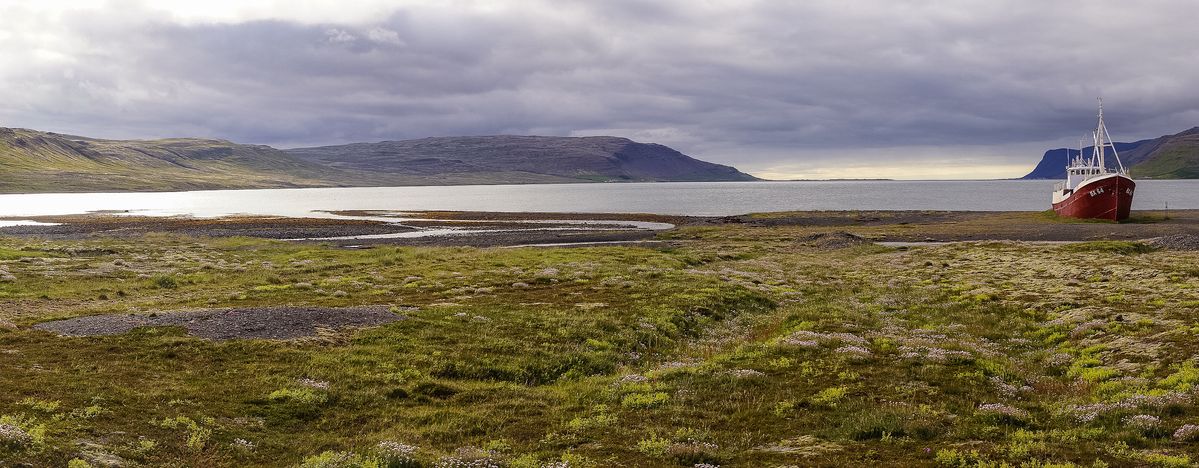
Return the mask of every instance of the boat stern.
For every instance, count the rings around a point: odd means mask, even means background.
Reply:
[[[1118,174],[1087,180],[1071,192],[1055,192],[1053,208],[1058,215],[1086,219],[1100,219],[1114,221],[1122,221],[1130,216],[1133,196],[1135,192],[1135,182],[1125,176]]]

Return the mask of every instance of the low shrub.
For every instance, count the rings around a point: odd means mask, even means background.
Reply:
[[[669,395],[663,392],[656,392],[654,393],[638,393],[626,395],[621,401],[622,406],[628,408],[650,408],[660,406],[669,401]]]

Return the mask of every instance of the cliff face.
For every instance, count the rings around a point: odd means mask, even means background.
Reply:
[[[1176,134],[1128,143],[1114,143],[1122,161],[1134,178],[1176,179],[1181,178],[1199,178],[1199,126]],[[1059,148],[1048,150],[1034,169],[1022,179],[1065,179],[1065,168],[1068,160],[1080,152],[1075,149]],[[1083,155],[1090,155],[1094,147],[1087,147],[1083,149]],[[1115,161],[1112,157],[1108,162],[1109,166],[1115,167]]]

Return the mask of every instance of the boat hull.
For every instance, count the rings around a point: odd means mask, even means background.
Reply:
[[[1053,209],[1058,215],[1077,218],[1090,219],[1102,219],[1116,221],[1127,219],[1130,215],[1132,201],[1135,190],[1135,183],[1127,177],[1120,175],[1113,175],[1083,182],[1068,196],[1062,200],[1053,204]]]

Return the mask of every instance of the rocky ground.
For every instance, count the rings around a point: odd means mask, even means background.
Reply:
[[[1154,247],[1172,250],[1190,251],[1199,250],[1199,236],[1188,234],[1174,234],[1146,240],[1146,244]]]
[[[191,336],[216,340],[241,339],[293,339],[317,335],[322,329],[331,331],[375,326],[403,319],[398,315],[390,311],[388,306],[340,308],[304,307],[268,307],[166,312],[146,314],[103,314],[39,323],[34,328],[66,336],[96,336],[122,334],[139,327],[184,327]]]

